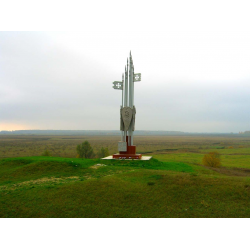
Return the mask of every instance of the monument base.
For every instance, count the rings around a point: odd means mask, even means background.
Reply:
[[[127,151],[121,151],[117,154],[114,154],[113,157],[115,159],[141,159],[142,155],[140,154],[136,154],[136,146],[132,145],[134,146],[127,146]]]
[[[141,159],[142,157],[142,155],[140,154],[124,154],[118,153],[120,154],[115,154],[113,155],[113,159]]]
[[[109,155],[111,156],[108,156],[100,159],[105,160],[133,160],[131,159],[124,159],[120,158],[122,159],[117,158],[113,158],[113,155]],[[139,159],[132,159],[135,160],[141,160],[148,161],[153,157],[151,156],[141,156],[141,158]]]
[[[136,154],[136,146],[134,145],[130,146],[128,145],[128,141],[132,139],[131,138],[130,136],[126,136],[126,142],[121,142],[126,144],[125,145],[126,151],[119,151],[119,153],[118,154],[114,154],[113,157],[115,159],[141,159],[142,157],[142,155],[140,154]],[[122,147],[119,148],[119,143],[118,146],[118,150],[121,149],[119,150],[124,150],[124,148]]]

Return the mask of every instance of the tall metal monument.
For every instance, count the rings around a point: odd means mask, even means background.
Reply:
[[[127,64],[125,67],[125,80],[124,77],[124,73],[122,76],[122,81],[113,81],[113,88],[118,90],[122,90],[122,104],[120,108],[120,129],[122,132],[121,140],[118,144],[118,148],[119,154],[114,154],[112,158],[121,159],[141,159],[142,155],[140,154],[136,154],[136,147],[133,143],[133,132],[135,129],[135,119],[136,109],[134,105],[134,82],[141,81],[141,73],[134,73],[134,67],[131,52],[130,53],[129,61],[127,58]]]

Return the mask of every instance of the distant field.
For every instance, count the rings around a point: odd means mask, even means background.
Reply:
[[[221,154],[222,166],[228,168],[246,168],[250,169],[250,137],[232,136],[147,136],[135,136],[134,143],[137,147],[137,152],[146,155],[152,155],[159,160],[181,162],[196,165],[201,165],[202,157],[207,153],[211,151],[216,151]],[[77,154],[76,150],[76,146],[86,140],[89,141],[95,152],[97,152],[101,147],[108,148],[110,154],[117,153],[117,146],[120,136],[59,136],[13,135],[9,136],[5,135],[0,135],[0,159],[11,157],[36,156],[41,156],[46,149],[49,151],[52,156],[57,157],[75,158]]]
[[[250,137],[240,137],[195,136],[136,136],[134,139],[134,144],[137,145],[137,152],[139,153],[153,155],[159,160],[176,161],[191,164],[199,165],[204,154],[211,151],[218,151],[222,156],[222,162],[223,166],[231,168],[250,168]],[[121,138],[118,136],[15,136],[1,136],[0,138],[0,158],[12,157],[35,156],[41,156],[46,149],[55,157],[64,157],[75,158],[77,154],[76,151],[76,146],[82,142],[88,140],[96,153],[101,147],[108,148],[111,155],[117,152],[117,143]]]
[[[102,147],[108,147],[110,154],[117,153],[117,143],[121,138],[118,136],[34,136],[31,135],[27,136],[19,135],[21,136],[14,135],[10,136],[0,135],[0,158],[26,156],[39,156],[47,149],[51,152],[52,156],[67,157],[76,157],[76,146],[87,139],[90,143],[96,152]],[[215,150],[223,154],[231,155],[230,154],[248,155],[250,151],[250,137],[240,137],[231,136],[233,137],[203,136],[135,136],[134,140],[134,144],[137,145],[137,152],[145,154],[158,154],[191,153],[203,153]]]

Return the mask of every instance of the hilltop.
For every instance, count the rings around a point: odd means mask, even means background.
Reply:
[[[52,157],[21,157],[17,158],[8,158],[0,160],[0,217],[120,217],[250,217],[250,182],[249,178],[229,176],[196,165],[173,161],[166,162],[155,159],[148,161],[125,161]]]

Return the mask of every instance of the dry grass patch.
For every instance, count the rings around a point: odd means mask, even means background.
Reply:
[[[7,190],[14,190],[18,188],[20,188],[26,186],[38,185],[49,184],[54,184],[65,183],[71,181],[76,181],[80,180],[80,177],[78,176],[71,176],[69,177],[60,178],[52,177],[47,178],[49,177],[42,178],[35,180],[33,180],[22,182],[15,184],[9,185],[5,185],[0,187],[0,191]]]
[[[97,164],[92,166],[89,168],[96,169],[97,169],[104,166],[108,166],[104,164]]]

